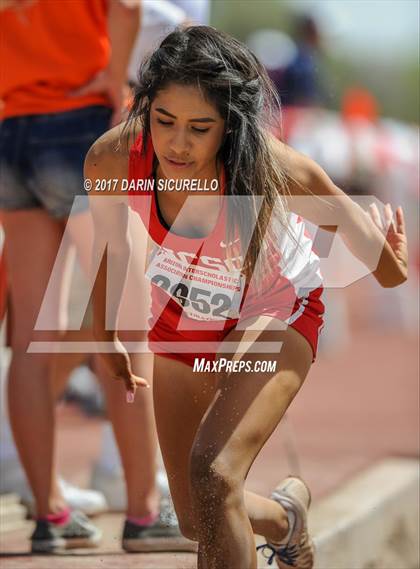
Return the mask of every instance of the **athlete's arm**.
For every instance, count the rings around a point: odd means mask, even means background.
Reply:
[[[128,177],[128,147],[125,140],[121,140],[121,127],[116,127],[96,141],[87,154],[84,167],[85,179],[91,180],[90,206],[94,224],[93,268],[99,265],[98,274],[92,275],[94,282],[92,292],[93,314],[93,330],[95,339],[99,342],[104,343],[105,349],[102,356],[112,376],[116,379],[123,380],[127,390],[133,398],[137,386],[148,386],[145,379],[135,376],[132,372],[128,354],[118,339],[117,330],[118,312],[126,278],[131,248],[128,230],[128,208],[125,195],[121,191],[121,181]],[[97,183],[102,180],[119,182],[111,192],[96,192]]]
[[[273,138],[274,151],[287,175],[290,194],[287,198],[290,209],[316,225],[322,225],[323,229],[335,232],[338,225],[341,234],[347,246],[354,255],[372,269],[370,254],[374,247],[382,251],[377,267],[373,271],[374,276],[383,287],[395,287],[407,280],[407,243],[403,212],[400,206],[396,212],[396,223],[394,224],[392,211],[390,205],[385,208],[385,222],[388,227],[386,236],[384,235],[382,222],[376,206],[371,207],[368,213],[336,186],[325,172],[316,162]],[[325,218],[332,221],[326,223]]]

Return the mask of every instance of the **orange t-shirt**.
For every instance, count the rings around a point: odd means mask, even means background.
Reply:
[[[105,94],[93,94],[75,98],[68,95],[69,91],[83,85],[108,64],[110,53],[110,45],[107,32],[107,0],[38,0],[33,4],[21,10],[7,9],[0,11],[0,118],[16,116],[60,112],[92,105],[111,105]]]

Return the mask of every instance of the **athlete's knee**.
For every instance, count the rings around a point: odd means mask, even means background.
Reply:
[[[222,457],[211,457],[209,453],[204,452],[196,448],[192,450],[190,467],[191,479],[191,492],[193,501],[196,506],[210,506],[210,502],[212,508],[224,507],[231,503],[235,502],[237,496],[240,483],[235,476],[230,463]]]

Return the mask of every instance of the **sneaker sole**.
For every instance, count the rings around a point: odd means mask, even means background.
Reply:
[[[102,532],[99,532],[90,538],[77,538],[71,539],[59,538],[52,540],[33,540],[31,544],[31,553],[54,553],[69,549],[88,548],[94,548],[99,546],[102,536]]]
[[[98,506],[92,507],[88,507],[72,504],[71,509],[83,512],[86,516],[91,517],[95,517],[110,511],[108,504],[104,504],[103,506],[99,507]],[[28,513],[31,517],[35,517],[36,513],[36,510],[34,502],[29,502],[22,500],[23,505],[28,509]]]
[[[149,537],[151,538],[127,539],[122,540],[122,547],[126,552],[133,553],[160,552],[164,551],[173,552],[183,551],[188,552],[197,553],[198,549],[198,543],[183,537],[161,537],[163,538]]]

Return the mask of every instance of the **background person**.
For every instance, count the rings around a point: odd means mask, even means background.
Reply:
[[[125,94],[126,72],[131,49],[138,29],[138,8],[128,8],[117,0],[107,4],[101,0],[70,2],[64,12],[60,3],[52,2],[21,3],[17,1],[1,8],[2,29],[1,58],[9,64],[9,73],[2,76],[0,96],[3,102],[3,118],[0,128],[1,183],[0,194],[1,217],[6,239],[6,259],[11,296],[12,358],[10,366],[8,395],[10,420],[19,455],[36,501],[37,526],[31,539],[33,551],[55,551],[58,546],[71,547],[77,538],[77,545],[91,546],[98,543],[100,532],[82,516],[68,510],[57,480],[54,455],[54,403],[61,386],[50,389],[50,374],[53,361],[51,354],[27,354],[28,342],[42,336],[34,332],[35,323],[57,255],[65,226],[77,251],[82,268],[88,273],[91,259],[92,227],[86,199],[76,201],[69,218],[74,198],[82,193],[82,168],[83,158],[92,142],[111,125],[120,121]],[[128,497],[127,515],[155,527],[159,511],[159,496],[155,486],[156,437],[154,431],[151,396],[145,393],[128,411],[114,384],[106,382],[105,387],[109,415],[112,420],[124,466]],[[59,278],[53,284],[48,308],[52,329],[63,328],[61,299],[64,282]],[[133,363],[144,371],[146,364],[143,360]],[[135,459],[130,451],[134,445],[139,451]],[[58,338],[57,334],[48,333],[48,339]],[[28,66],[27,52],[32,55]]]

